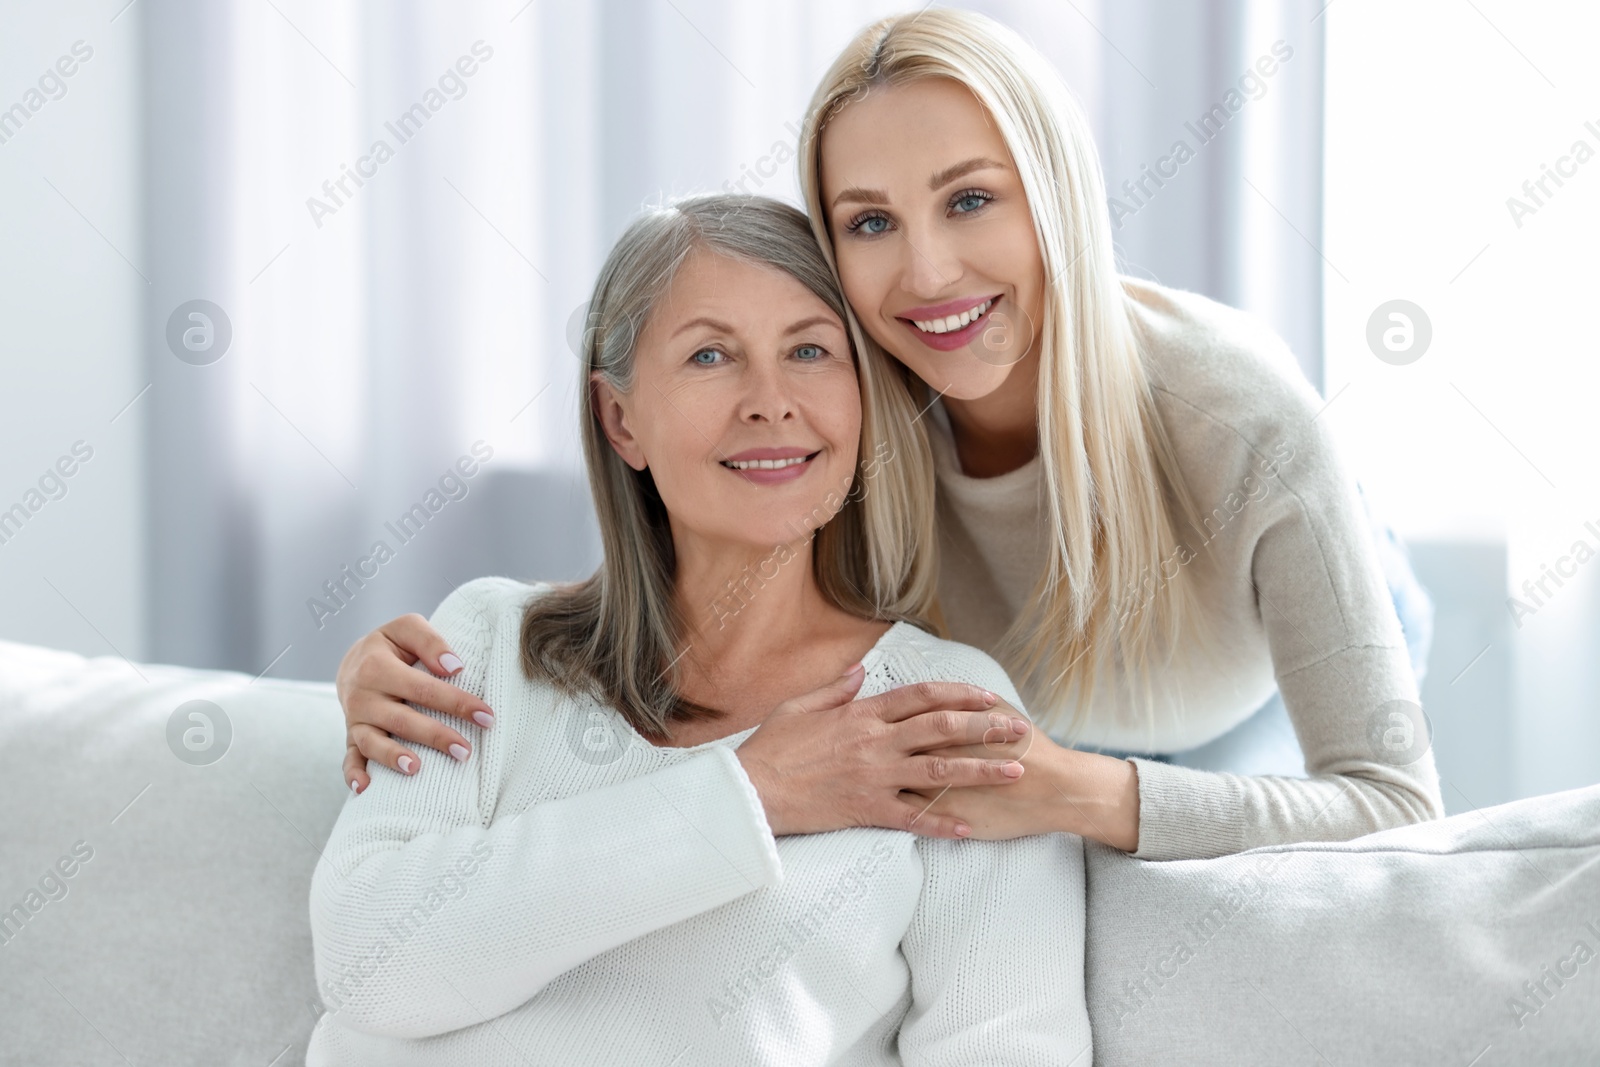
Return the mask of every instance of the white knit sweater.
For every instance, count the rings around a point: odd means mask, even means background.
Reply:
[[[732,752],[754,729],[689,748],[655,748],[608,708],[524,679],[518,661],[520,609],[540,589],[499,577],[469,582],[448,597],[431,620],[467,665],[458,682],[498,711],[491,730],[450,719],[475,745],[465,764],[418,745],[422,766],[413,781],[373,762],[368,790],[348,799],[313,877],[310,906],[318,984],[327,1007],[311,1039],[306,1064],[618,1065],[1089,1065],[1091,1057],[1084,984],[1085,881],[1081,838],[1061,833],[1002,842],[941,840],[875,828],[773,838],[757,795]],[[864,696],[919,680],[966,680],[1018,700],[1008,678],[986,654],[896,623],[865,657]]]
[[[1197,556],[1181,569],[1195,583],[1203,616],[1198,631],[1211,648],[1188,647],[1154,677],[1157,717],[1148,722],[1128,699],[1116,664],[1104,664],[1080,734],[1065,742],[1171,754],[1209,742],[1243,721],[1279,688],[1311,778],[1259,777],[1204,771],[1136,757],[1140,799],[1139,859],[1206,858],[1280,842],[1346,839],[1443,814],[1439,780],[1423,728],[1411,750],[1392,749],[1392,701],[1418,701],[1416,679],[1356,486],[1320,413],[1325,404],[1305,380],[1284,342],[1257,318],[1199,295],[1124,276],[1123,282],[1154,388],[1156,407],[1206,528],[1186,541]],[[963,474],[942,408],[936,405],[928,421],[939,488],[941,603],[953,638],[993,652],[1033,592],[1045,564],[1044,485],[1040,458],[995,479]],[[1034,702],[1036,718],[1056,710],[1064,723],[1077,707],[1046,708]]]

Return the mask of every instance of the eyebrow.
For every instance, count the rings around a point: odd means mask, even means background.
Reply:
[[[832,206],[837,207],[845,203],[857,203],[869,205],[887,205],[889,201],[887,195],[881,191],[866,189],[859,187],[851,187],[841,191],[834,201]]]
[[[1006,169],[1004,164],[986,157],[976,157],[953,165],[933,175],[929,181],[929,189],[934,192],[954,181],[978,170],[991,169]],[[883,206],[889,203],[888,195],[881,191],[856,187],[850,187],[840,192],[833,202],[834,208],[846,202]]]
[[[1004,164],[985,157],[975,157],[947,168],[931,177],[929,183],[929,191],[937,191],[944,186],[970,173],[985,169],[1006,169]]]
[[[834,316],[816,315],[800,321],[792,325],[786,330],[786,334],[794,334],[818,325],[839,328],[839,322]]]
[[[731,335],[736,332],[732,326],[709,317],[702,316],[685,323],[671,336],[675,337],[695,327],[703,326],[724,334]],[[814,326],[821,325],[838,327],[837,319],[824,315],[815,315],[794,323],[785,330],[785,334],[794,334]]]
[[[733,328],[727,324],[711,318],[702,316],[685,323],[672,334],[674,338],[692,328],[699,326],[705,326],[723,334],[734,334]]]

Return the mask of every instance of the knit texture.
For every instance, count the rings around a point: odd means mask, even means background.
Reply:
[[[524,678],[518,660],[521,609],[547,588],[487,577],[462,586],[446,599],[431,621],[467,665],[456,682],[497,710],[490,730],[449,719],[474,745],[464,764],[423,746],[414,781],[373,762],[369,788],[347,801],[312,879],[310,906],[318,985],[327,1006],[310,1042],[306,1064],[416,1064],[933,1065],[1090,1063],[1084,986],[1084,860],[1082,839],[1065,832],[1001,842],[941,840],[868,827],[775,839],[734,750],[755,728],[689,748],[655,748],[612,709]],[[864,697],[923,679],[971,682],[1021,704],[1006,675],[986,654],[899,623],[865,657]]]
[[[1149,859],[1207,858],[1292,841],[1340,840],[1443,815],[1438,776],[1424,726],[1410,748],[1393,748],[1396,701],[1418,702],[1415,676],[1354,480],[1344,467],[1321,411],[1325,404],[1305,380],[1284,342],[1257,318],[1193,293],[1125,276],[1123,284],[1154,389],[1156,406],[1206,529],[1185,539],[1196,556],[1182,568],[1202,601],[1201,638],[1155,672],[1156,717],[1150,722],[1129,698],[1117,663],[1103,663],[1079,734],[1062,739],[1079,745],[1165,753],[1180,752],[1215,739],[1250,716],[1278,687],[1305,756],[1307,779],[1208,772],[1136,757],[1141,809],[1137,857]],[[942,405],[935,405],[930,432],[939,484],[940,600],[954,639],[993,652],[1030,597],[1047,558],[1041,460],[993,479],[963,475]],[[1074,709],[1034,707],[1035,716],[1054,711],[1065,725]]]

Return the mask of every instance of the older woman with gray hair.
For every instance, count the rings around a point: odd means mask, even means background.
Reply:
[[[493,731],[471,726],[475,757],[462,762],[426,749],[414,779],[378,766],[367,789],[348,799],[312,881],[311,910],[318,981],[328,1008],[312,1037],[307,1064],[617,1063],[622,1064],[1067,1064],[1089,1053],[1083,981],[1083,840],[1066,832],[990,841],[911,831],[928,803],[899,799],[901,830],[850,824],[815,802],[790,809],[756,786],[836,742],[843,717],[869,718],[907,753],[887,773],[906,775],[904,790],[1016,781],[1023,764],[987,756],[1033,738],[1009,678],[986,653],[928,635],[933,569],[903,516],[919,505],[895,446],[908,428],[879,407],[882,391],[854,357],[841,296],[804,215],[769,199],[712,195],[644,215],[623,235],[598,277],[584,352],[589,381],[579,418],[605,553],[592,578],[562,587],[485,577],[457,588],[431,619],[466,662],[455,684],[503,712]],[[981,755],[912,756],[963,738]],[[861,791],[863,774],[845,773],[838,788]]]

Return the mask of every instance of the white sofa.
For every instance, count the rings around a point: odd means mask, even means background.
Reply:
[[[311,872],[347,794],[341,775],[343,724],[331,686],[125,662],[0,642],[0,997],[0,1066],[61,1067],[138,1064],[275,1067],[299,1063],[321,1006],[314,983],[306,901]],[[1594,786],[1338,844],[1262,849],[1218,860],[1151,864],[1096,845],[1089,849],[1088,983],[1097,1064],[1581,1064],[1600,1064],[1600,787]],[[197,707],[209,714],[210,736],[188,714]]]

